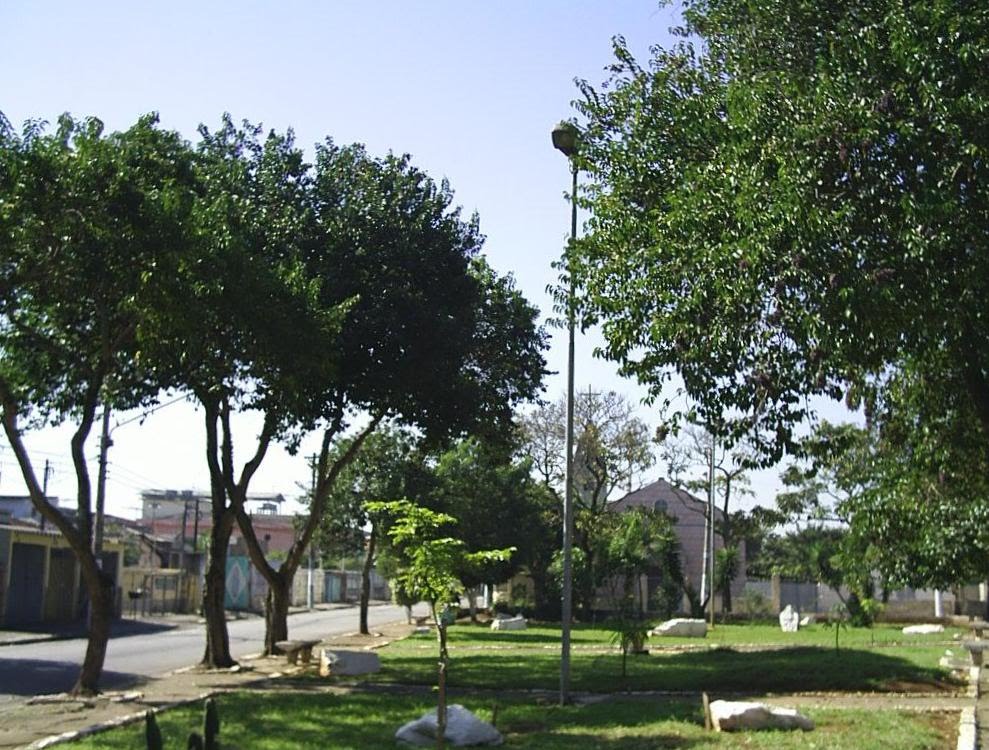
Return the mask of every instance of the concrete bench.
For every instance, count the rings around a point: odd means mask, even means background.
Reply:
[[[413,618],[414,622],[417,627],[421,627],[426,626],[430,619],[430,616],[414,616]]]
[[[291,641],[279,641],[275,645],[278,650],[286,655],[288,664],[295,665],[299,663],[300,659],[302,664],[308,664],[312,658],[312,651],[315,646],[321,642],[318,640],[307,640]]]
[[[963,641],[962,646],[969,652],[973,666],[981,666],[983,662],[983,655],[984,651],[989,650],[989,640]]]
[[[968,623],[968,627],[972,632],[975,638],[982,639],[985,631],[989,628],[989,622],[982,620],[974,620]]]

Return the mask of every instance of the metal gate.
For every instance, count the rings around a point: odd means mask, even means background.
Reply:
[[[7,627],[36,624],[42,621],[43,589],[45,558],[45,548],[37,545],[13,543],[6,623]]]

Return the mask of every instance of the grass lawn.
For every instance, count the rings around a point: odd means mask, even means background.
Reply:
[[[946,750],[953,747],[957,716],[946,714],[916,714],[891,711],[807,710],[818,726],[812,733],[770,731],[735,734],[708,733],[703,730],[699,704],[680,702],[652,702],[618,699],[589,706],[564,708],[535,702],[504,702],[499,708],[497,725],[507,738],[504,747],[547,750],[600,749],[653,750],[657,748],[883,748],[887,750]],[[301,748],[341,750],[394,747],[394,731],[406,721],[420,716],[435,706],[417,697],[374,694],[333,695],[324,693],[240,692],[218,697],[222,745],[247,750],[297,750]],[[201,708],[189,707],[158,715],[166,747],[184,747],[189,732],[201,722]],[[72,743],[73,748],[128,749],[143,747],[143,722]],[[466,700],[467,707],[485,719],[491,720],[490,706]]]
[[[840,651],[833,650],[834,632],[818,624],[792,635],[766,625],[720,625],[705,639],[650,639],[651,655],[628,658],[628,678],[621,679],[621,657],[611,645],[611,633],[604,628],[578,627],[573,633],[572,688],[579,691],[663,690],[731,692],[858,691],[932,691],[952,689],[958,686],[937,663],[952,635],[906,637],[894,627],[842,630]],[[519,687],[556,689],[559,677],[559,628],[534,627],[524,631],[494,632],[485,627],[460,624],[450,628],[450,686],[466,688],[514,689]],[[435,681],[436,644],[433,635],[419,635],[392,644],[379,651],[384,668],[372,680],[400,683],[431,684]],[[695,648],[684,651],[660,649],[688,645]],[[743,647],[755,645],[762,651]]]

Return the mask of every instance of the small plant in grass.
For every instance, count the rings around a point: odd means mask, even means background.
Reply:
[[[618,617],[611,621],[610,628],[613,632],[612,642],[620,647],[622,656],[622,679],[627,678],[627,657],[629,653],[636,654],[643,654],[648,653],[644,647],[646,638],[650,630],[649,625],[646,621],[632,612],[623,611]]]
[[[215,701],[211,698],[205,701],[204,708],[203,735],[194,732],[190,734],[187,746],[188,750],[221,750],[218,738],[220,727],[219,715]],[[145,740],[147,750],[163,750],[163,740],[157,721],[155,713],[149,710],[145,715]]]
[[[403,590],[411,596],[428,602],[436,625],[439,649],[438,675],[437,748],[441,750],[445,747],[446,713],[446,682],[449,660],[447,644],[447,627],[454,619],[460,597],[464,589],[459,574],[466,569],[476,573],[485,566],[507,561],[514,550],[510,549],[475,552],[467,552],[463,540],[441,535],[443,528],[456,523],[456,518],[424,508],[407,500],[368,503],[368,512],[386,515],[391,521],[388,533],[393,543],[399,566],[396,578]]]
[[[847,629],[848,625],[849,617],[847,608],[841,603],[835,603],[831,608],[829,616],[827,620],[824,624],[826,628],[833,628],[835,635],[835,648],[836,654],[839,650],[839,635],[841,630]]]

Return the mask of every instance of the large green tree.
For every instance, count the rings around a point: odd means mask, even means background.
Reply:
[[[155,115],[147,115],[125,131],[106,134],[99,119],[62,116],[52,133],[43,122],[29,122],[19,135],[0,114],[0,399],[4,428],[33,503],[43,518],[62,534],[76,555],[89,603],[89,640],[74,693],[89,694],[97,692],[114,608],[113,583],[93,551],[92,487],[85,452],[99,404],[122,409],[150,403],[169,382],[167,372],[156,368],[149,352],[157,335],[159,313],[172,306],[175,281],[192,245],[189,230],[194,193],[191,147],[175,133],[158,128]],[[74,424],[70,448],[76,476],[76,516],[62,515],[45,497],[23,435],[29,429],[64,423]]]
[[[158,340],[152,356],[164,368],[169,368],[176,386],[190,393],[202,405],[206,435],[206,461],[210,476],[212,521],[203,602],[206,624],[205,664],[218,667],[232,666],[224,610],[227,549],[234,527],[251,528],[244,506],[250,485],[272,442],[280,439],[293,449],[301,435],[318,422],[324,383],[332,382],[340,367],[332,344],[339,335],[347,305],[322,302],[319,281],[306,267],[307,254],[319,238],[310,203],[306,165],[290,134],[270,134],[262,139],[260,127],[236,127],[227,116],[215,132],[202,127],[196,157],[198,196],[193,217],[197,244],[195,256],[177,270],[179,296],[170,308],[157,310]],[[259,414],[259,431],[242,442],[235,433],[235,414]],[[245,448],[246,459],[239,456],[237,448]]]
[[[635,61],[620,38],[607,85],[580,84],[583,144],[579,162],[589,175],[584,200],[592,211],[587,238],[568,257],[586,323],[602,323],[608,355],[660,396],[666,380],[676,372],[706,424],[726,419],[730,436],[747,435],[769,462],[794,446],[794,428],[808,416],[807,395],[850,396],[851,405],[885,391],[889,368],[924,370],[932,387],[958,389],[951,418],[972,432],[985,455],[989,425],[989,265],[985,264],[989,128],[985,128],[989,83],[983,71],[989,50],[989,15],[980,4],[933,0],[909,3],[892,0],[804,1],[686,0],[682,41],[668,49],[654,48],[648,67]]]
[[[244,509],[247,486],[221,463],[227,492],[235,500],[237,520],[253,562],[268,582],[266,649],[286,638],[290,584],[327,504],[328,493],[347,464],[383,420],[420,429],[428,441],[439,441],[466,431],[498,430],[509,423],[516,403],[536,397],[544,372],[544,335],[536,324],[537,312],[516,289],[512,278],[497,275],[480,256],[482,241],[476,216],[464,221],[446,182],[437,184],[404,156],[371,157],[361,145],[341,147],[328,140],[318,147],[314,165],[300,168],[304,179],[291,181],[292,188],[302,185],[306,208],[303,227],[312,227],[312,240],[299,245],[301,288],[314,287],[313,312],[334,324],[342,310],[342,325],[315,340],[291,331],[280,348],[275,381],[279,387],[250,390],[275,400],[277,426],[285,387],[291,399],[283,432],[292,437],[315,429],[322,435],[310,511],[293,546],[277,569],[266,559]],[[353,437],[344,453],[333,454],[333,443],[349,434]],[[308,364],[300,377],[296,355]]]

